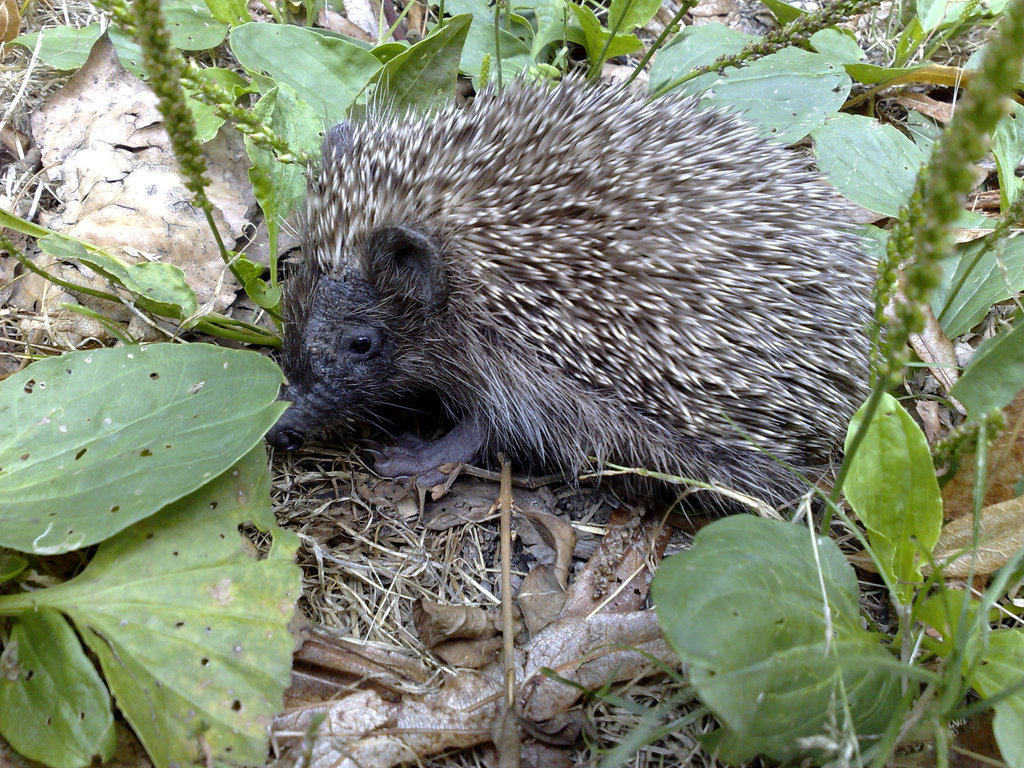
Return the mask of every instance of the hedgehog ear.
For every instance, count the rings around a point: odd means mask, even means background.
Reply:
[[[344,121],[329,129],[326,135],[322,150],[322,165],[326,165],[333,156],[340,159],[348,154],[352,147],[354,142],[353,138],[354,130],[352,123]]]
[[[441,308],[447,300],[448,286],[440,248],[435,238],[416,228],[404,226],[377,229],[371,236],[368,249],[370,279],[380,294],[420,307],[427,311],[435,311]]]

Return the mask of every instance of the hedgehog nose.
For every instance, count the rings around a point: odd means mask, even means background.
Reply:
[[[276,449],[291,452],[296,450],[301,447],[304,442],[304,436],[298,431],[287,427],[281,428],[274,426],[266,435],[266,440]]]

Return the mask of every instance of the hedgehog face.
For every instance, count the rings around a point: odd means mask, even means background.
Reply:
[[[310,275],[308,265],[289,294],[289,302],[303,306],[288,323],[281,363],[288,381],[280,396],[293,403],[266,437],[275,447],[293,451],[310,437],[356,419],[372,419],[383,406],[394,404],[416,387],[395,365],[403,344],[416,344],[414,328],[422,326],[423,313],[435,310],[445,296],[445,281],[439,275],[440,254],[433,239],[415,228],[385,227],[374,232],[335,276]]]

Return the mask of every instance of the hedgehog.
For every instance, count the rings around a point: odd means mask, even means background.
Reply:
[[[553,87],[517,82],[503,89],[485,89],[467,106],[414,117],[373,109],[363,121],[342,123],[327,132],[319,172],[308,193],[304,258],[287,284],[282,364],[289,407],[267,437],[275,447],[291,451],[312,437],[380,419],[387,408],[407,406],[426,394],[437,397],[454,426],[436,441],[409,435],[377,456],[378,474],[437,482],[439,465],[509,456],[522,468],[556,469],[570,479],[615,464],[715,484],[780,504],[804,492],[808,475],[820,480],[840,450],[848,419],[866,396],[867,327],[873,268],[837,197],[799,154],[761,136],[753,126],[732,114],[677,95],[648,101],[616,89],[567,80]]]

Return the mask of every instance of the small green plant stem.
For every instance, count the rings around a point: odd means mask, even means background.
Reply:
[[[625,20],[626,16],[631,9],[636,0],[627,0],[626,6],[615,23],[613,28],[609,30],[609,34],[605,41],[600,53],[595,61],[590,62],[589,69],[589,79],[593,82],[598,80],[600,76],[603,64],[606,60],[608,52],[613,41],[618,34]]]
[[[209,313],[195,323],[193,329],[213,335],[248,344],[278,347],[282,341],[277,335],[257,325],[238,320],[219,313]],[[16,248],[8,238],[0,235],[0,248],[6,251],[30,271],[65,290],[118,304],[124,304],[125,300],[119,295],[79,285],[55,276],[38,266]],[[68,307],[70,310],[89,315],[106,324],[108,320],[92,314],[88,308]],[[114,336],[126,342],[131,342],[119,332],[108,326]],[[40,237],[46,234],[50,234],[48,230],[42,230]]]
[[[684,0],[679,9],[661,32],[658,37],[645,53],[632,72],[623,84],[622,88],[627,89],[644,70],[657,51],[661,50],[669,35],[673,34],[683,17],[687,13],[697,4],[698,0]]]
[[[495,65],[497,89],[500,91],[503,86],[502,77],[503,79],[500,40],[500,34],[501,4],[500,0],[496,0],[494,4],[494,20],[493,24],[494,32],[495,54]]]
[[[66,290],[109,301],[113,303],[123,303],[118,295],[75,284],[55,276],[33,263],[29,258],[19,251],[7,237],[0,235],[0,249],[5,250],[27,269],[54,284]]]
[[[662,95],[701,75],[731,67],[738,67],[747,62],[769,55],[789,46],[805,44],[813,34],[881,4],[882,0],[835,0],[812,13],[803,14],[781,28],[750,43],[737,53],[720,57],[710,64],[698,67],[658,88],[650,94],[652,98]]]

